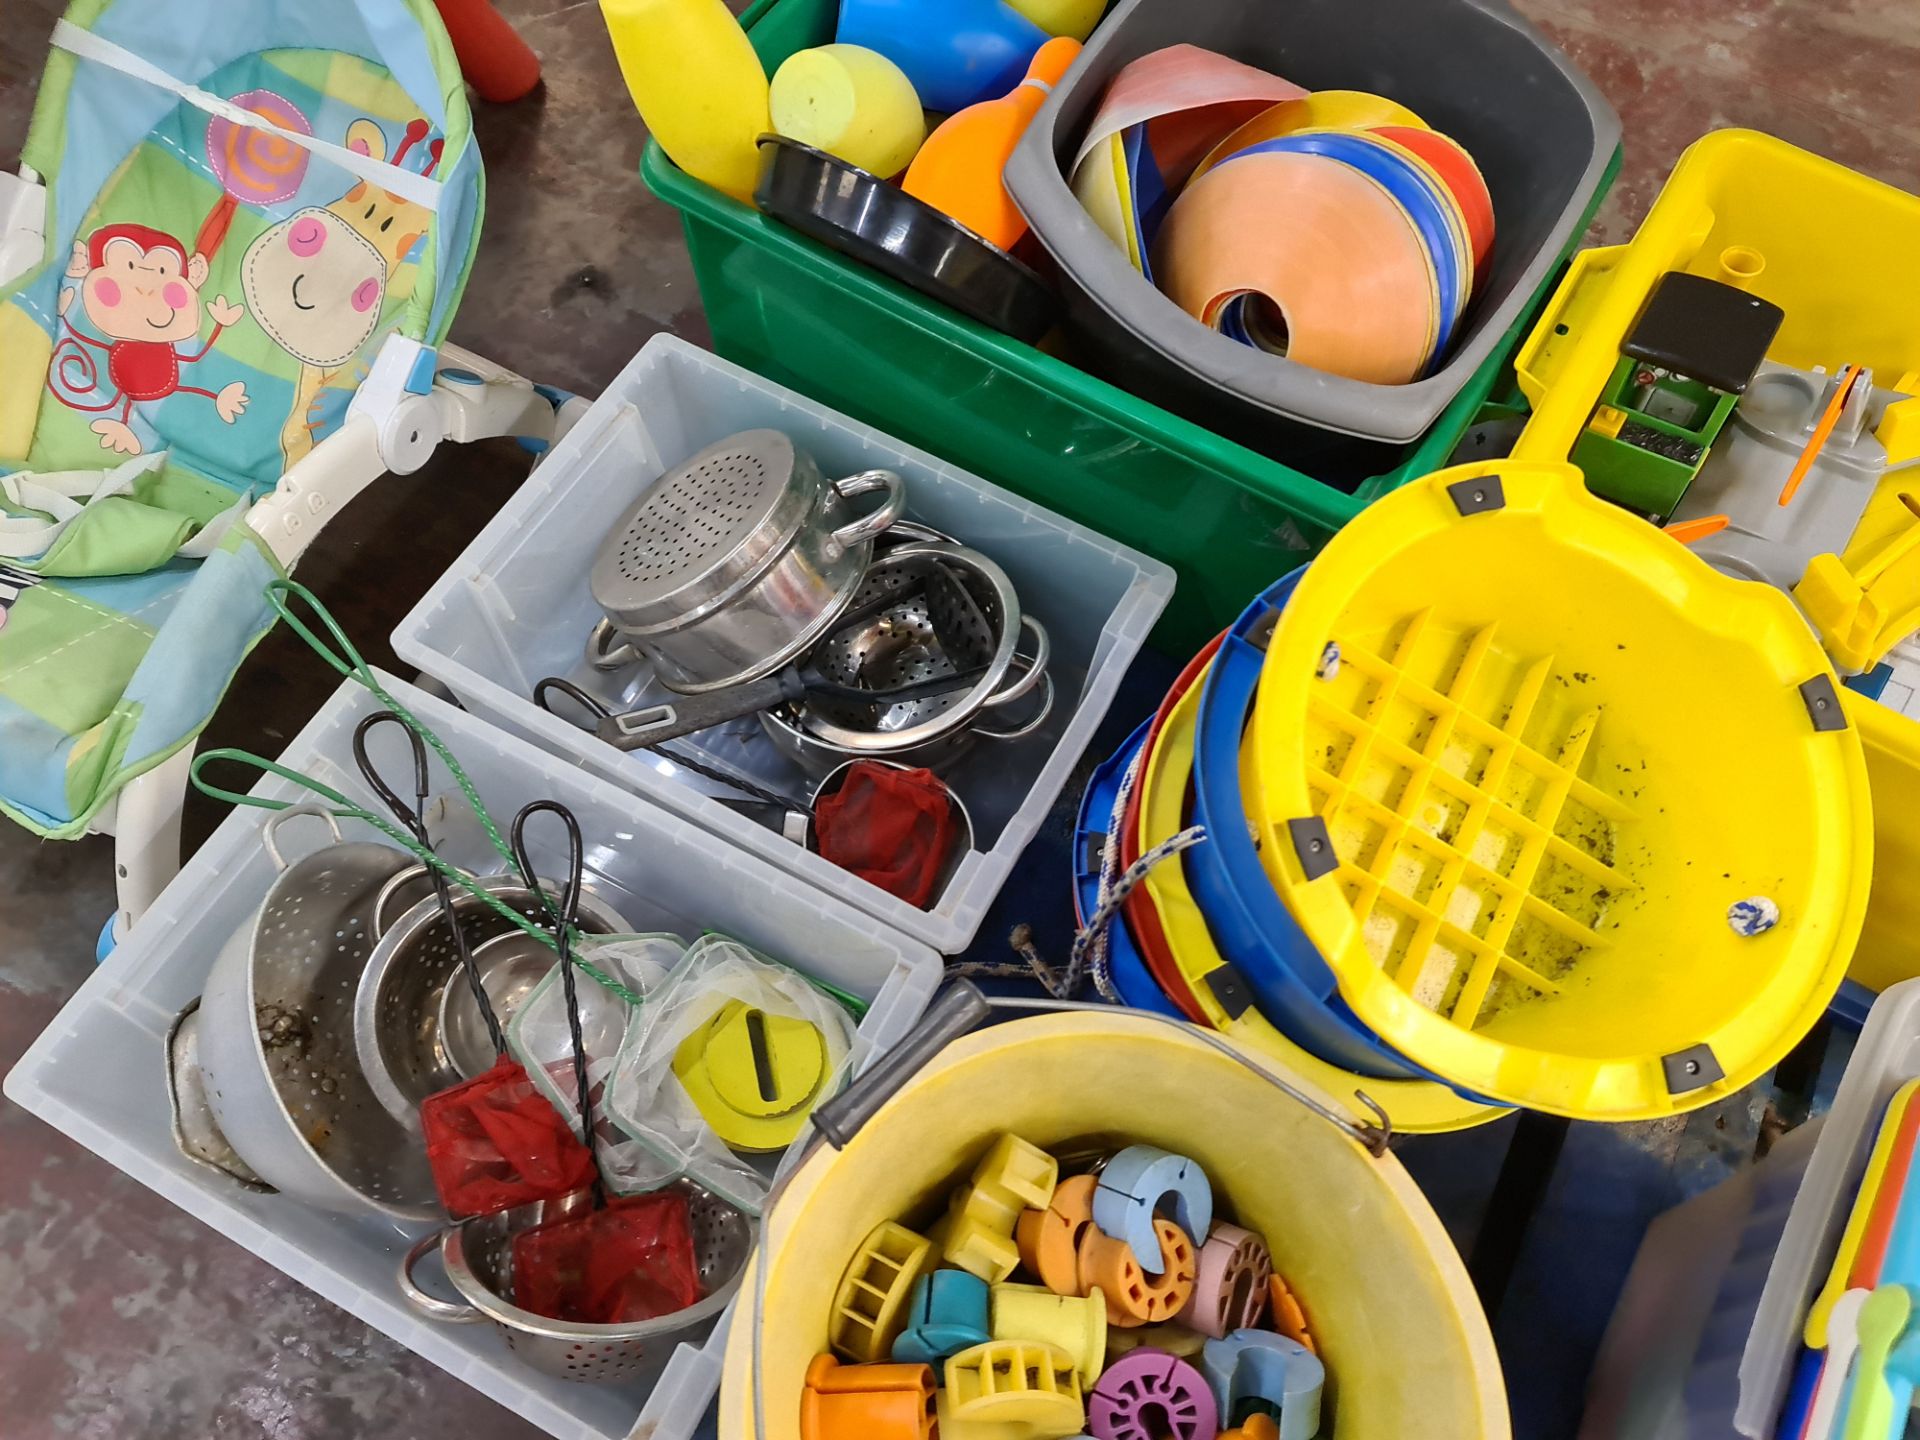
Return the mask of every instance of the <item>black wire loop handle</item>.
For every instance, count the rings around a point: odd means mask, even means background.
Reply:
[[[431,788],[426,743],[401,716],[388,709],[366,715],[353,730],[352,753],[363,779],[424,850],[433,850],[425,815]],[[430,865],[428,871],[466,983],[486,1026],[497,1059],[507,1054],[503,1030],[484,988],[457,913],[447,879],[439,869]],[[381,776],[367,749],[367,736],[377,727],[386,723],[398,725],[409,743],[414,769],[414,798],[411,805]]]
[[[527,822],[538,813],[554,814],[565,827],[567,839],[566,880],[558,903],[536,880],[534,890],[559,940],[559,960],[570,1035],[583,1143],[594,1152],[594,1128],[583,1036],[570,948],[584,876],[584,842],[577,818],[564,804],[553,800],[537,800],[521,809],[511,823],[510,837],[516,860],[527,874],[537,874],[526,845]],[[595,1185],[596,1201],[602,1199],[597,1177]]]

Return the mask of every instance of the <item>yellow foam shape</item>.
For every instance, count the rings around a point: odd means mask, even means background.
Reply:
[[[1901,466],[1920,457],[1920,396],[1894,402],[1888,406],[1874,434],[1887,451],[1889,467]]]
[[[828,1329],[829,1344],[835,1352],[859,1364],[886,1360],[906,1320],[906,1308],[914,1283],[937,1265],[934,1247],[929,1240],[890,1220],[875,1228],[858,1249],[844,1273],[833,1300]]]
[[[1041,1285],[994,1284],[990,1290],[990,1329],[993,1340],[1050,1344],[1068,1355],[1083,1384],[1091,1384],[1104,1369],[1109,1329],[1104,1299],[1100,1296],[1082,1297],[1059,1295]]]
[[[937,1409],[938,1431],[943,1440],[1056,1440],[1081,1433],[1086,1418],[1081,1380],[1066,1352],[1052,1345],[996,1340],[965,1350],[947,1360]]]
[[[943,1228],[942,1254],[945,1261],[993,1284],[1005,1280],[1019,1264],[1019,1256],[1014,1234],[1019,1215],[1025,1208],[1045,1208],[1057,1183],[1058,1167],[1052,1156],[1010,1133],[1002,1134],[974,1170],[971,1183],[955,1192]]]

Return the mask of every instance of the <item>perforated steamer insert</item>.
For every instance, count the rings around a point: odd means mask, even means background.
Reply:
[[[748,432],[703,453],[685,467],[663,478],[625,519],[624,527],[595,564],[590,584],[595,596],[617,621],[625,613],[637,615],[641,624],[662,605],[683,603],[708,579],[736,564],[746,564],[789,535],[800,515],[779,515],[780,501],[788,500],[787,511],[799,508],[791,486],[793,461],[791,443],[774,431]]]

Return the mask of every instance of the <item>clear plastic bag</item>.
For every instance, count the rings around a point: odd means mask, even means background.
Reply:
[[[798,973],[724,936],[708,936],[694,943],[666,982],[648,996],[637,1026],[616,1063],[606,1105],[618,1127],[653,1159],[650,1189],[685,1176],[751,1214],[758,1215],[770,1182],[743,1155],[781,1151],[801,1132],[813,1107],[838,1092],[856,1058],[854,1020],[845,1008]]]
[[[594,1152],[606,1187],[615,1194],[628,1195],[659,1188],[659,1163],[653,1155],[615,1125],[608,1112],[608,1088],[618,1058],[641,1024],[641,1009],[577,971],[576,979],[590,1096],[595,1116]],[[556,965],[515,1012],[507,1028],[508,1046],[539,1091],[579,1131],[579,1104],[563,987]],[[654,933],[582,937],[581,955],[643,998],[658,990],[687,951],[686,942],[677,935]]]

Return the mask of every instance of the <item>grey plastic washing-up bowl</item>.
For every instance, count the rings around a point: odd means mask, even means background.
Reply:
[[[1421,436],[1508,335],[1575,239],[1619,140],[1619,119],[1587,78],[1541,34],[1499,0],[1120,0],[1042,107],[1007,165],[1006,187],[1060,270],[1070,329],[1085,362],[1129,390],[1267,453],[1316,448],[1310,429],[1402,444]],[[1390,96],[1466,146],[1487,179],[1496,215],[1495,253],[1450,353],[1430,377],[1397,387],[1338,377],[1238,344],[1189,316],[1136,272],[1075,199],[1065,173],[1110,81],[1131,60],[1181,42],[1217,51],[1312,89],[1359,89]]]

